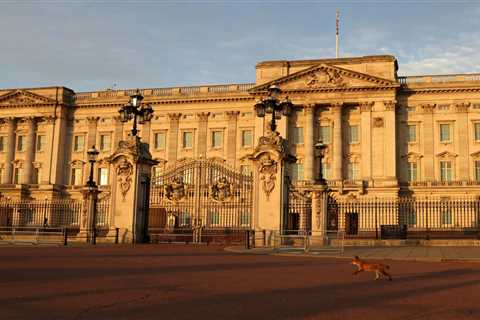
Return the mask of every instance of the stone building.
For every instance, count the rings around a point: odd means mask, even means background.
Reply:
[[[289,151],[298,161],[288,165],[288,175],[295,184],[304,184],[316,180],[318,164],[313,145],[320,139],[328,145],[323,164],[324,174],[332,190],[340,196],[395,196],[403,194],[425,195],[480,194],[480,74],[466,74],[402,77],[397,76],[397,61],[394,56],[382,55],[348,58],[288,61],[265,61],[257,64],[255,83],[143,89],[144,103],[151,104],[155,112],[152,121],[139,126],[139,134],[142,140],[149,143],[152,155],[160,164],[154,168],[154,175],[185,158],[214,158],[242,172],[250,172],[252,168],[247,156],[253,152],[259,138],[264,134],[267,118],[257,118],[253,107],[255,101],[266,95],[266,87],[277,84],[296,106],[288,118],[279,119],[278,131],[288,142]],[[118,111],[136,90],[111,90],[91,92],[77,92],[65,87],[0,89],[0,192],[3,197],[41,199],[59,197],[80,198],[79,188],[84,185],[88,177],[87,149],[94,145],[101,151],[94,175],[102,190],[107,191],[112,181],[107,160],[120,140],[129,136],[131,125],[119,121]]]

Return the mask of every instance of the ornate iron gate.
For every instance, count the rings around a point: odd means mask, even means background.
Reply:
[[[296,234],[302,233],[303,234],[308,233],[311,229],[311,224],[312,204],[311,193],[307,190],[302,190],[290,184],[288,188],[288,204],[286,207],[286,213],[284,226],[284,230],[287,234],[291,233]]]
[[[149,227],[151,241],[211,242],[216,240],[223,241],[243,240],[245,236],[245,231],[251,228],[253,201],[252,187],[253,179],[251,175],[242,173],[230,168],[216,160],[206,159],[194,159],[182,161],[167,169],[159,175],[152,178],[150,193],[150,216]]]

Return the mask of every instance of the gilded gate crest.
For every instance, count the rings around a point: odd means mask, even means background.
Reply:
[[[222,202],[230,200],[233,196],[233,184],[229,183],[226,177],[221,177],[217,182],[210,186],[209,191],[209,197],[213,200],[218,202]]]
[[[186,186],[183,182],[183,178],[179,176],[173,178],[173,181],[169,184],[165,185],[164,190],[166,199],[172,202],[176,202],[182,200],[186,195]]]

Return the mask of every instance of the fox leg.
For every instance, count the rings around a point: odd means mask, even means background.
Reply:
[[[380,274],[378,270],[376,270],[375,273],[376,275],[375,280],[378,280],[380,278]]]
[[[388,278],[389,281],[392,281],[392,279],[391,275],[384,270],[381,271],[384,276]]]
[[[357,269],[358,270],[354,271],[352,275],[356,275],[360,272],[364,270],[363,269],[359,269],[361,268]]]

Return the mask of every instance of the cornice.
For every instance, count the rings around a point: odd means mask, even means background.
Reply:
[[[426,94],[430,94],[435,93],[433,94],[454,93],[461,93],[468,92],[466,93],[475,92],[480,92],[480,87],[474,88],[430,88],[414,89],[402,87],[398,92],[399,92],[399,94],[411,95]]]

